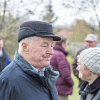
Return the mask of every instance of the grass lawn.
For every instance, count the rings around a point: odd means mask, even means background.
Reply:
[[[71,75],[74,82],[73,90],[73,94],[71,96],[70,94],[68,100],[79,100],[80,97],[78,93],[79,91],[78,84],[79,82],[77,78],[73,75],[73,72],[71,72],[72,74]],[[72,70],[72,66],[73,58],[69,55],[68,57],[67,55],[67,60],[68,60],[71,66],[71,70]]]
[[[78,84],[78,80],[72,73],[72,78],[74,82],[73,90],[73,94],[71,95],[69,95],[69,99],[67,100],[79,100],[80,97],[78,93],[79,91]]]

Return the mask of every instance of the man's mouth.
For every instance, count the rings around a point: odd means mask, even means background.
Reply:
[[[44,60],[49,61],[50,61],[50,58],[52,57],[44,57]]]

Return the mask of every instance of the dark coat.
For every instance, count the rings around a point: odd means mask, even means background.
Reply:
[[[58,77],[58,72],[53,72],[55,71],[51,70],[51,68],[50,66],[46,67],[45,72],[44,71],[45,76],[41,76],[33,69],[32,68],[30,64],[25,60],[24,60],[22,56],[17,53],[16,54],[14,60],[6,67],[5,68],[1,73],[0,78],[0,100],[58,100],[58,96],[57,91],[55,86],[57,77]]]
[[[66,58],[67,54],[68,54],[61,46],[55,45],[54,48],[54,53],[52,57],[51,58],[50,63],[53,67],[53,70],[58,71],[59,71],[60,74],[57,80],[56,84],[57,90],[59,95],[71,95],[73,91],[73,86],[72,88],[73,84],[73,81],[71,77],[71,72],[70,65]]]
[[[6,51],[2,50],[3,54],[0,58],[0,72],[5,68],[7,63],[7,59],[5,58],[7,58],[7,54]]]
[[[87,48],[83,48],[79,50],[78,50],[74,58],[74,60],[72,64],[72,66],[73,74],[79,79],[79,83],[78,87],[82,86],[81,85],[84,81],[79,78],[78,75],[79,73],[77,69],[76,70],[77,66],[77,56],[85,49]]]
[[[2,50],[3,54],[0,58],[0,73],[9,63],[10,65],[10,60],[7,53],[3,48]]]
[[[81,86],[79,92],[79,93],[81,96],[80,95],[80,100],[100,100],[100,75],[89,87],[88,82],[85,81]]]

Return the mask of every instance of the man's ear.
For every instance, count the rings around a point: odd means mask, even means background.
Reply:
[[[24,52],[28,52],[28,44],[23,42],[22,44],[22,48]]]

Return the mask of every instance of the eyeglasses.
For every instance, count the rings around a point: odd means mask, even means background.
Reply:
[[[81,63],[77,63],[78,66],[84,64],[82,61]]]

